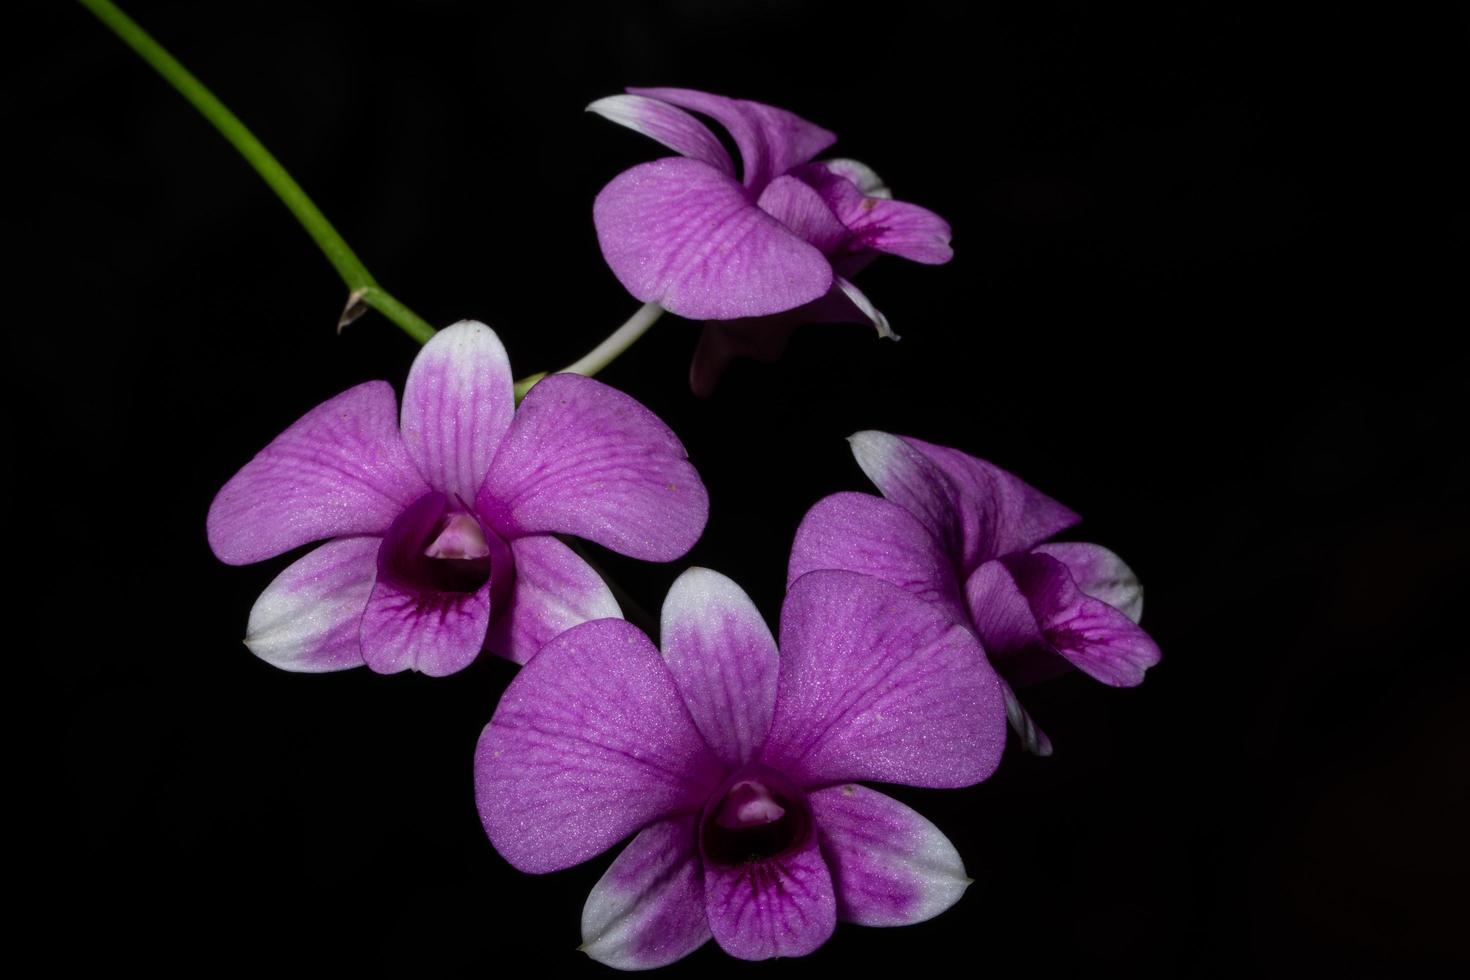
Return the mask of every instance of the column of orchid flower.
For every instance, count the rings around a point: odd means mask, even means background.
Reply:
[[[888,322],[850,279],[881,252],[936,265],[950,260],[949,225],[929,210],[895,201],[871,169],[852,160],[813,161],[836,136],[781,108],[682,89],[643,89],[597,101],[588,108],[677,152],[621,173],[597,196],[592,215],[610,269],[644,308],[597,350],[565,371],[515,384],[502,340],[485,324],[465,320],[430,335],[406,376],[401,409],[388,382],[371,380],[325,401],[263,448],[215,496],[206,527],[213,553],[231,565],[262,561],[325,539],[279,573],[250,611],[246,647],[283,670],[456,673],[486,650],[523,664],[482,733],[473,763],[478,807],[489,841],[516,869],[539,874],[581,863],[632,837],[588,897],[581,922],[586,953],[616,968],[648,968],[676,961],[710,940],[745,960],[807,954],[828,940],[838,920],[882,926],[919,922],[950,908],[969,885],[959,853],[932,822],[861,781],[953,788],[984,781],[1000,762],[1008,719],[1026,749],[1048,755],[1052,745],[1019,704],[1014,689],[1072,667],[1112,685],[1137,685],[1160,652],[1139,626],[1140,585],[1120,558],[1098,545],[1047,540],[1078,522],[1077,515],[1005,471],[957,450],[875,431],[852,436],[854,456],[883,496],[840,492],[814,504],[795,535],[777,638],[738,584],[710,569],[686,569],[662,603],[659,645],[623,618],[607,582],[557,535],[573,535],[641,560],[673,562],[694,546],[708,519],[708,493],[674,432],[635,399],[589,378],[667,311],[704,324],[690,385],[707,394],[732,356],[774,357],[802,322],[865,322],[892,337]],[[105,0],[84,0],[242,147],[253,145],[248,132],[149,40]],[[693,112],[720,123],[740,150],[739,171],[717,137]],[[312,206],[314,236],[330,244],[336,233]],[[393,300],[410,334],[417,318]]]

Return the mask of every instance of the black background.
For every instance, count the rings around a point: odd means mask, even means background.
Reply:
[[[679,432],[712,494],[709,530],[685,562],[652,567],[598,552],[607,570],[650,611],[686,563],[724,570],[776,621],[790,539],[804,510],[829,491],[868,489],[842,437],[867,427],[915,435],[997,461],[1085,515],[1075,537],[1109,545],[1134,566],[1148,589],[1144,624],[1166,654],[1141,688],[1119,692],[1074,675],[1030,691],[1027,701],[1058,749],[1047,761],[1010,751],[994,778],[967,791],[894,790],[952,837],[976,882],[958,906],[932,922],[893,931],[843,926],[818,954],[761,970],[939,968],[1032,975],[1427,971],[1461,956],[1466,865],[1465,426],[1466,155],[1458,146],[1470,73],[1462,14],[1256,14],[1231,3],[1120,11],[1112,4],[1025,4],[1021,13],[909,2],[872,9],[810,3],[541,4],[137,1],[128,9],[250,124],[305,186],[386,287],[436,325],[471,316],[497,328],[520,375],[577,357],[635,308],[597,253],[589,205],[607,179],[663,150],[580,110],[625,85],[683,85],[775,103],[837,131],[836,153],[869,162],[904,199],[934,208],[954,224],[956,260],[940,269],[881,259],[859,282],[904,339],[882,343],[861,327],[807,327],[776,365],[739,364],[710,401],[691,397],[685,379],[698,328],[671,317],[601,376],[648,404]],[[1,96],[11,158],[28,170],[5,206],[21,253],[10,272],[12,559],[20,573],[18,662],[36,669],[44,716],[15,753],[40,762],[47,834],[21,846],[47,870],[26,901],[62,957],[209,970],[257,959],[277,971],[364,966],[487,975],[511,969],[604,972],[575,951],[581,902],[610,857],[538,879],[513,872],[484,839],[472,802],[471,751],[514,668],[489,656],[455,677],[284,674],[254,659],[239,641],[253,599],[288,559],[231,569],[212,560],[202,530],[210,497],[255,451],[312,405],[371,377],[401,384],[416,347],[376,314],[335,335],[344,290],[313,245],[229,147],[168,87],[78,7],[58,2],[10,39],[17,81]],[[709,945],[668,972],[749,970]]]

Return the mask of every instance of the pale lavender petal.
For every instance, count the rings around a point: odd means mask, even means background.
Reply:
[[[783,175],[777,177],[766,186],[758,201],[758,206],[780,222],[791,231],[826,254],[834,253],[849,237],[849,230],[813,188],[792,176]]]
[[[958,787],[980,782],[994,770],[1005,744],[1005,710],[1000,685],[973,633],[938,607],[877,578],[843,571],[814,571],[798,579],[788,590],[779,633],[782,662],[775,713],[762,761],[805,785],[865,779],[935,787]]]
[[[898,336],[892,329],[887,319],[852,282],[841,276],[834,276],[834,288],[840,291],[859,313],[874,326],[880,337],[897,340]]]
[[[723,777],[723,769],[706,748],[657,649],[637,628],[620,620],[604,619],[577,626],[550,641],[513,679],[479,741],[475,760],[477,805],[492,845],[520,871],[542,873],[578,864],[651,822],[677,813],[698,811]]]
[[[720,140],[700,121],[685,111],[665,102],[639,95],[615,95],[594,101],[586,109],[651,138],[682,156],[703,162],[733,178],[736,170]]]
[[[497,607],[486,644],[489,650],[523,665],[550,640],[572,627],[591,620],[622,617],[622,612],[606,582],[568,546],[548,535],[532,535],[509,542],[514,561],[515,578],[510,595],[503,607]]]
[[[711,937],[705,906],[702,875],[697,846],[697,814],[686,814],[652,824],[640,832],[619,855],[588,896],[581,918],[582,950],[598,962],[623,970],[649,969],[669,964],[691,953]]]
[[[762,745],[769,730],[775,698],[778,669],[777,645],[768,627],[746,592],[724,575],[702,568],[689,568],[671,585],[661,613],[661,646],[664,658],[699,730],[716,756],[732,768],[750,761]]]
[[[742,186],[705,163],[683,158],[668,158],[633,167],[613,179],[599,194],[594,204],[594,221],[603,255],[617,278],[634,297],[690,319],[729,319],[770,314],[797,307],[824,294],[832,284],[832,268],[822,253],[749,201]]]
[[[638,559],[667,562],[683,555],[697,542],[708,517],[707,493],[678,438],[661,420],[632,397],[579,374],[557,374],[540,381],[523,400],[478,498],[478,512],[508,538],[545,532],[573,534]]]
[[[907,806],[879,792],[853,783],[821,789],[809,796],[822,847],[834,881],[839,919],[867,926],[891,926],[908,925],[930,919],[956,904],[971,881],[953,844],[935,825]]]
[[[463,320],[434,334],[416,357],[406,383],[402,416],[402,434],[409,454],[431,488],[471,505],[515,411],[512,374],[505,350],[495,333],[483,323]]]
[[[822,945],[836,928],[836,901],[831,877],[814,832],[798,848],[773,858],[730,865],[705,860],[704,883],[708,921],[716,941],[729,955],[748,960],[807,955]]]
[[[1146,669],[1158,663],[1161,655],[1158,647],[1146,633],[1124,614],[1103,601],[1089,596],[1079,589],[1066,565],[1045,554],[1010,556],[1004,561],[1028,601],[1049,647],[1084,673],[1112,686],[1134,686],[1142,683]]]
[[[868,494],[845,492],[824,497],[808,511],[797,530],[789,561],[787,581],[789,585],[808,572],[826,569],[838,569],[870,575],[899,586],[923,599],[949,608],[960,622],[966,620],[955,571],[932,534],[912,514],[888,500]]]
[[[382,539],[372,536],[335,539],[313,550],[288,567],[268,585],[251,610],[245,644],[255,655],[281,669],[303,672],[326,672],[363,665],[359,636],[360,622],[376,577],[377,553]]]
[[[398,430],[396,401],[392,388],[384,381],[362,383],[314,408],[274,440],[224,485],[210,506],[207,523],[208,541],[217,558],[229,564],[247,564],[277,555],[311,541],[337,536],[384,533],[399,513],[428,489],[407,454]]]
[[[1086,594],[1104,602],[1121,612],[1135,623],[1140,623],[1143,605],[1143,590],[1137,577],[1121,558],[1107,548],[1093,543],[1047,543],[1037,546],[1034,550],[1052,557],[1066,565],[1078,587]]]
[[[1036,723],[1022,704],[1012,688],[1002,676],[1001,681],[1006,706],[1007,720],[1011,729],[1016,735],[1024,751],[1040,757],[1047,757],[1053,754],[1053,746],[1048,736]]]
[[[758,193],[772,179],[809,160],[836,141],[834,134],[786,110],[760,103],[679,88],[629,88],[630,93],[652,97],[714,118],[727,129],[740,151],[743,165],[743,185]]]

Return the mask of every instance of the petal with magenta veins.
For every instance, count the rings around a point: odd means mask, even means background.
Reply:
[[[697,847],[697,815],[687,814],[655,822],[640,832],[619,855],[589,894],[581,919],[582,950],[598,962],[622,970],[651,969],[671,963],[696,950],[712,936],[705,909],[702,874]]]
[[[302,672],[334,671],[364,665],[359,637],[360,623],[376,577],[379,536],[337,538],[305,554],[276,577],[259,597],[251,611],[245,644],[255,655],[281,669]]]
[[[375,381],[359,385],[314,408],[270,443],[225,484],[211,504],[207,521],[208,541],[217,558],[229,564],[246,564],[269,558],[315,540],[344,535],[383,534],[400,512],[428,489],[406,451],[398,430],[396,398],[387,382]]]
[[[705,163],[731,178],[735,177],[735,168],[720,140],[702,122],[678,107],[646,96],[624,94],[602,98],[588,105],[587,109],[613,122],[639,132],[681,155]]]
[[[724,776],[724,768],[711,756],[655,646],[639,629],[621,620],[603,619],[576,626],[549,642],[512,680],[480,738],[475,758],[476,798],[482,823],[495,849],[520,871],[543,873],[579,864],[656,819],[699,810]]]
[[[800,164],[807,162],[836,141],[836,135],[786,110],[760,103],[678,88],[629,88],[628,92],[657,99],[713,118],[727,129],[740,151],[743,165],[742,183],[757,194],[773,179]]]
[[[541,380],[524,398],[478,497],[477,512],[507,538],[545,532],[573,534],[640,560],[669,561],[684,555],[698,540],[708,517],[708,495],[677,436],[654,414],[630,396],[597,381],[574,374],[556,374]]]
[[[1033,550],[1056,559],[1066,565],[1078,587],[1086,594],[1102,601],[1121,612],[1136,624],[1140,621],[1143,607],[1143,590],[1137,577],[1121,558],[1107,548],[1091,543],[1058,542],[1040,544]]]
[[[856,240],[869,248],[924,264],[945,264],[953,258],[950,226],[943,218],[928,209],[905,202],[866,197],[857,214],[841,216]]]
[[[812,187],[792,176],[784,175],[777,177],[766,186],[757,203],[759,207],[801,238],[826,254],[834,253],[849,237],[848,229],[816,191]]]
[[[1005,710],[1000,685],[973,633],[940,608],[880,579],[844,571],[811,571],[788,588],[780,629],[782,664],[772,728],[761,759],[766,765],[805,785],[867,779],[939,788],[966,786],[983,780],[996,768],[1005,742]]]
[[[622,618],[622,612],[608,585],[594,569],[568,546],[550,535],[531,535],[509,541],[515,569],[515,577],[508,599],[495,610],[486,645],[490,650],[519,664],[525,664],[550,640],[574,626],[597,619]]]
[[[771,632],[747,594],[728,577],[704,568],[689,568],[673,582],[661,612],[661,648],[667,665],[699,730],[716,756],[728,766],[735,767],[750,761],[766,739],[774,706],[778,668],[777,646]]]
[[[468,505],[472,503],[514,413],[513,379],[506,351],[495,333],[483,323],[462,321],[435,333],[415,358],[405,385],[401,431],[406,449],[430,487]]]
[[[980,565],[965,582],[965,597],[972,624],[980,638],[990,662],[1005,681],[1011,686],[1034,684],[1066,673],[1071,669],[1069,663],[1051,650],[1029,602],[1006,565],[997,559]],[[1018,721],[1019,702],[1006,706],[1013,724]]]
[[[718,944],[730,955],[748,960],[807,955],[822,945],[836,928],[836,902],[832,879],[814,833],[808,833],[804,842],[783,854],[754,861],[727,863],[704,860],[704,890],[709,926]]]
[[[971,881],[953,844],[935,825],[907,806],[882,793],[856,784],[846,784],[815,791],[809,797],[822,848],[834,881],[840,920],[868,926],[906,926],[930,919],[956,904]]]
[[[667,158],[636,166],[615,177],[599,194],[594,203],[594,221],[602,253],[617,278],[634,297],[690,319],[724,320],[770,314],[797,307],[824,294],[832,283],[832,268],[823,254],[752,203],[740,184],[706,164],[685,158]]]

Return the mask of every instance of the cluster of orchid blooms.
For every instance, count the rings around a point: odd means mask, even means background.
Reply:
[[[675,433],[635,399],[578,373],[545,376],[517,403],[508,355],[490,327],[466,320],[436,333],[412,363],[400,407],[388,382],[366,382],[321,404],[276,438],[222,488],[208,513],[209,544],[225,563],[254,563],[326,539],[279,574],[251,609],[246,643],[257,656],[286,670],[456,673],[486,650],[523,665],[486,725],[473,758],[478,809],[491,845],[519,870],[539,874],[578,865],[632,836],[588,897],[581,923],[586,953],[615,968],[652,968],[682,958],[712,938],[728,953],[746,959],[806,955],[828,940],[838,920],[879,927],[920,922],[954,905],[969,882],[957,850],[929,820],[864,782],[956,789],[981,782],[998,766],[1009,723],[1028,750],[1047,755],[1051,743],[1021,707],[1014,690],[1072,666],[1110,685],[1138,685],[1160,651],[1138,624],[1142,590],[1125,563],[1100,545],[1049,541],[1080,518],[1009,473],[959,450],[875,431],[852,436],[853,454],[880,494],[837,493],[815,503],[799,526],[788,562],[788,588],[775,635],[740,586],[717,572],[691,567],[676,580],[662,606],[659,645],[624,619],[609,585],[560,536],[578,537],[640,560],[673,562],[695,545],[707,521],[708,493]],[[894,200],[870,168],[850,160],[813,161],[836,137],[780,108],[686,90],[648,89],[600,100],[589,108],[677,152],[613,178],[593,207],[599,243],[613,272],[635,298],[706,324],[690,379],[707,392],[732,355],[775,356],[797,323],[859,320],[890,334],[886,320],[850,279],[880,252],[936,264],[950,259],[949,226],[933,212]],[[739,174],[720,141],[695,112],[726,128],[742,159]]]

